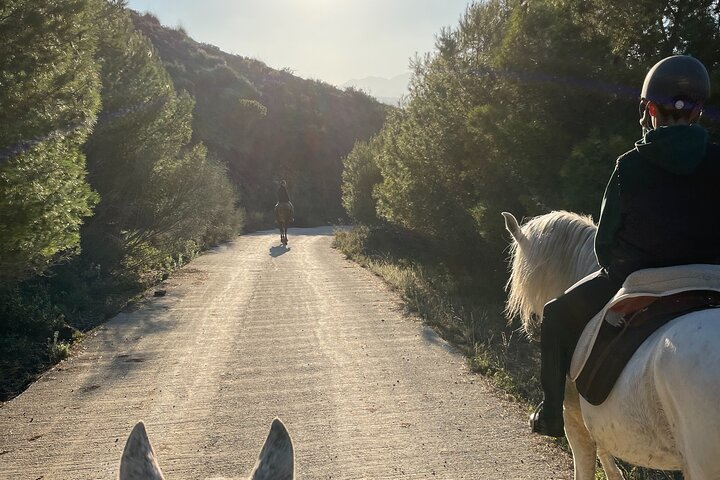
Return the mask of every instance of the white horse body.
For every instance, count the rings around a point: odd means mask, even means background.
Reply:
[[[606,401],[597,407],[580,398],[581,408],[585,423],[597,445],[612,455],[635,465],[664,470],[683,470],[686,479],[720,479],[720,416],[717,411],[720,404],[720,352],[717,347],[720,337],[720,310],[704,310],[684,315],[670,322],[657,331],[642,344],[623,371]]]
[[[592,405],[579,396],[573,382],[567,382],[564,413],[567,437],[573,451],[576,480],[592,480],[595,476],[595,457],[599,457],[609,480],[623,479],[611,456],[639,466],[664,470],[681,470],[687,480],[720,479],[720,347],[720,309],[689,313],[669,322],[649,337],[632,357],[606,401],[598,406]],[[595,256],[588,238],[593,238],[595,231],[588,218],[565,212],[554,212],[531,220],[521,229],[512,215],[504,214],[507,228],[515,240],[512,251],[513,261],[511,277],[509,283],[508,313],[521,315],[527,333],[536,333],[538,319],[542,319],[542,305],[561,293],[557,287],[542,280],[548,277],[564,278],[564,290],[593,270],[592,263],[588,257]],[[576,258],[568,259],[568,253]]]

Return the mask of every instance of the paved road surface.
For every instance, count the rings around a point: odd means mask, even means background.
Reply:
[[[195,260],[165,282],[167,296],[149,299],[133,311],[122,313],[92,334],[78,353],[49,372],[23,394],[0,408],[0,479],[115,479],[125,439],[136,420],[144,420],[166,476],[171,479],[241,477],[250,470],[274,416],[282,418],[294,439],[299,479],[571,479],[569,456],[526,432],[524,413],[492,391],[479,376],[468,373],[463,359],[416,319],[404,317],[399,299],[377,277],[348,261],[331,246],[331,228],[290,229],[288,249],[279,247],[277,234],[266,232],[244,236]]]

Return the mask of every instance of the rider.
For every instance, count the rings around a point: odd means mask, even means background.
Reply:
[[[291,213],[291,217],[295,216],[294,215],[294,206],[290,200],[289,195],[287,189],[287,183],[283,178],[280,182],[277,192],[277,200],[278,204],[283,203],[288,203],[290,207]],[[291,222],[293,222],[295,218],[291,218]],[[276,206],[277,209],[277,203]]]
[[[720,264],[720,230],[717,225],[720,196],[720,146],[708,142],[708,133],[696,123],[701,116],[703,105],[710,95],[710,83],[707,71],[702,63],[690,56],[676,55],[660,60],[646,75],[641,93],[640,112],[643,136],[631,150],[619,157],[605,192],[595,242],[595,251],[601,270],[587,277],[560,296],[545,305],[541,330],[541,382],[545,399],[530,418],[532,431],[557,438],[564,435],[563,406],[565,380],[576,344],[586,324],[615,294],[629,274],[639,269],[686,264]]]

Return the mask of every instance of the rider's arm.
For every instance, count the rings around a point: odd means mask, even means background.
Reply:
[[[602,203],[599,222],[595,240],[595,251],[598,262],[602,267],[608,267],[612,258],[612,252],[616,239],[616,235],[621,226],[622,221],[621,216],[620,187],[619,170],[617,165],[607,185]]]

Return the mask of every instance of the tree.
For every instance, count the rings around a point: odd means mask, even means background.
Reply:
[[[86,259],[118,274],[136,274],[158,266],[168,258],[195,252],[202,248],[206,239],[215,241],[226,238],[240,227],[240,220],[235,211],[236,195],[227,180],[224,168],[206,159],[206,149],[201,145],[192,143],[192,114],[194,102],[187,92],[176,93],[173,83],[148,39],[135,30],[128,13],[120,4],[107,4],[102,18],[103,28],[107,33],[99,44],[98,56],[101,66],[103,108],[98,124],[86,145],[90,181],[101,197],[96,216],[83,228],[83,245]]]
[[[42,272],[52,264],[77,253],[80,240],[80,227],[84,218],[90,214],[97,197],[85,180],[85,159],[81,148],[95,121],[99,103],[99,75],[94,58],[97,40],[93,19],[98,7],[95,2],[88,0],[49,0],[41,3],[22,0],[10,0],[0,4],[0,101],[0,195],[0,283],[10,283]]]

